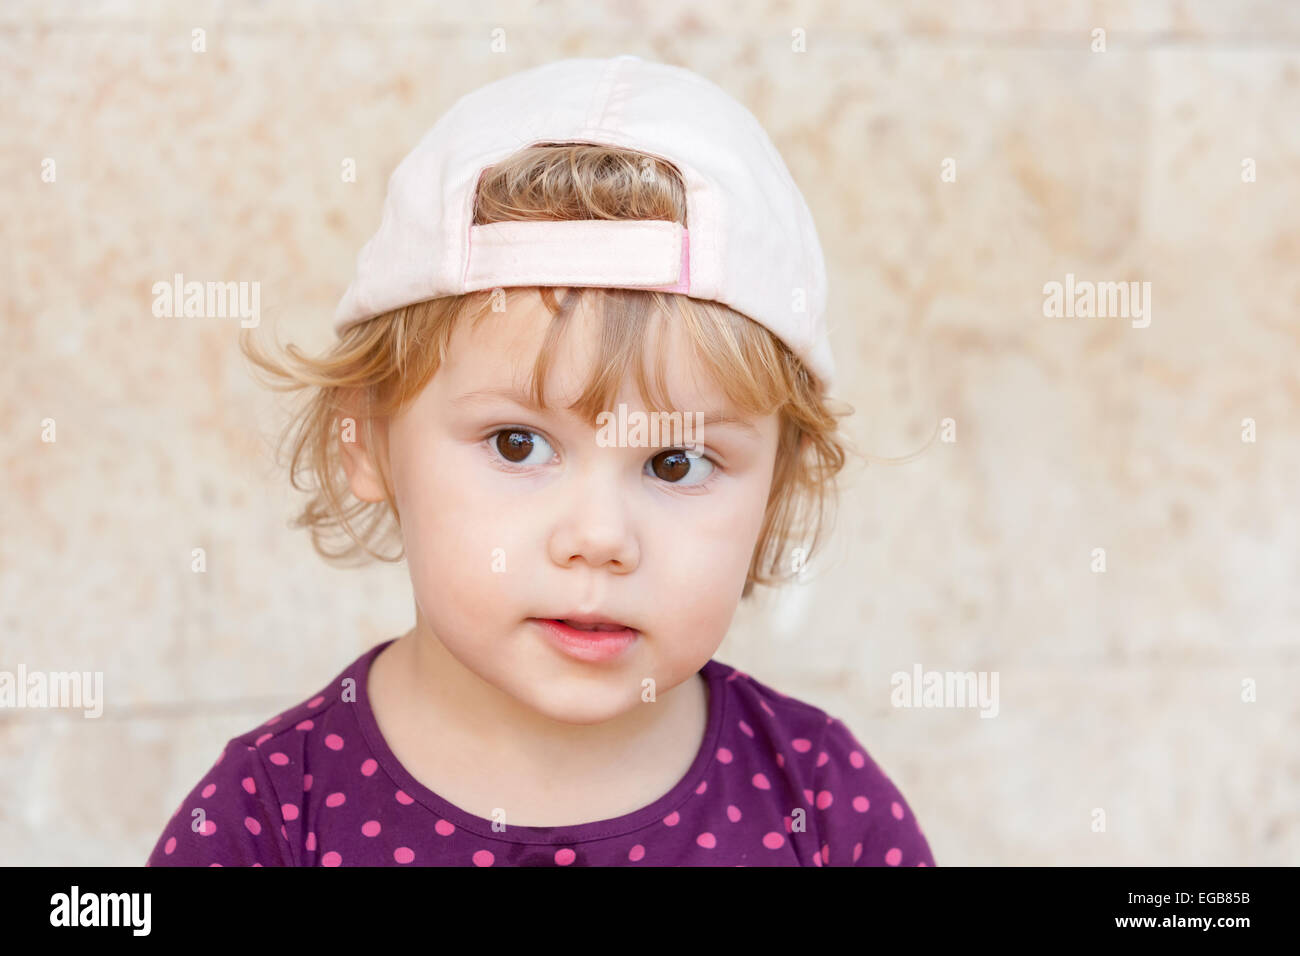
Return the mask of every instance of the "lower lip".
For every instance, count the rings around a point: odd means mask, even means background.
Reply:
[[[555,620],[534,619],[551,643],[561,651],[576,659],[594,662],[607,661],[617,657],[628,649],[639,638],[639,633],[631,628],[617,631],[588,631],[575,628]]]

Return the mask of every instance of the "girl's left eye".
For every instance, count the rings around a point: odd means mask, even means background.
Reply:
[[[714,463],[700,452],[690,449],[670,449],[654,456],[648,463],[655,475],[674,485],[698,486],[706,483],[715,471]],[[701,469],[691,467],[699,464],[708,465],[701,478],[694,475]],[[678,477],[686,475],[689,471],[696,480],[688,481],[679,481]]]
[[[690,487],[705,485],[716,471],[715,463],[701,452],[694,449],[679,448],[662,451],[647,461],[647,466],[654,476],[672,485]],[[552,460],[555,454],[549,443],[536,432],[520,428],[507,428],[493,434],[489,440],[499,454],[509,463],[523,466],[544,464]],[[542,456],[529,462],[540,445]]]

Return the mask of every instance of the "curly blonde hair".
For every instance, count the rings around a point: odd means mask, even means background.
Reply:
[[[772,586],[788,581],[817,549],[837,498],[835,480],[845,463],[846,444],[836,420],[853,412],[852,406],[830,402],[817,378],[789,348],[763,326],[724,305],[679,294],[626,289],[569,288],[559,303],[553,288],[537,288],[552,318],[529,384],[536,404],[547,409],[543,390],[554,349],[582,298],[589,297],[603,325],[589,380],[572,407],[595,427],[597,414],[609,408],[627,375],[634,374],[643,399],[651,411],[671,411],[663,389],[664,353],[660,345],[653,388],[647,378],[644,357],[652,321],[678,321],[693,346],[702,367],[738,409],[761,417],[776,411],[780,424],[778,450],[765,514],[741,597],[749,597],[754,583]],[[295,489],[312,493],[291,526],[309,528],[315,550],[328,561],[358,564],[368,556],[383,561],[401,561],[400,519],[383,453],[375,456],[385,489],[385,501],[362,501],[352,495],[342,463],[339,425],[352,415],[366,431],[368,448],[376,448],[374,423],[397,414],[419,394],[444,361],[453,330],[467,317],[476,327],[491,310],[495,289],[409,304],[354,325],[320,358],[308,357],[290,343],[282,360],[261,352],[246,329],[239,342],[245,357],[266,374],[265,385],[279,391],[306,391],[307,400],[286,426],[276,453],[291,443],[290,480]],[[610,219],[686,221],[685,188],[677,168],[662,160],[636,151],[600,145],[571,143],[531,145],[484,171],[478,186],[474,222]],[[386,556],[375,549],[395,539],[398,552]]]

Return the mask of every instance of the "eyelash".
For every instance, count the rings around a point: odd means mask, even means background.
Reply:
[[[501,458],[495,447],[495,440],[502,434],[516,432],[543,437],[550,444],[546,436],[534,429],[517,426],[509,426],[495,430],[480,443],[486,450],[493,465],[508,473],[516,473],[529,470],[528,466],[520,467]],[[699,494],[711,486],[724,470],[720,464],[711,456],[703,455],[710,463],[713,469],[710,474],[704,481],[691,485],[684,485],[659,479],[660,483],[670,487],[678,494]],[[685,450],[678,448],[662,448],[655,455],[671,451]]]

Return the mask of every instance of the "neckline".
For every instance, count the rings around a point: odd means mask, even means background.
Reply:
[[[371,666],[376,656],[398,638],[392,638],[374,646],[357,660],[353,669],[357,697],[355,712],[370,750],[381,767],[406,795],[458,828],[484,838],[524,844],[573,844],[614,837],[637,830],[669,815],[695,792],[714,758],[724,719],[726,674],[724,666],[711,658],[699,671],[705,678],[708,690],[708,719],[702,742],[687,772],[668,792],[644,807],[616,817],[565,826],[519,826],[508,824],[505,832],[493,831],[491,821],[462,810],[415,779],[393,753],[378,726],[369,698],[368,679]]]

